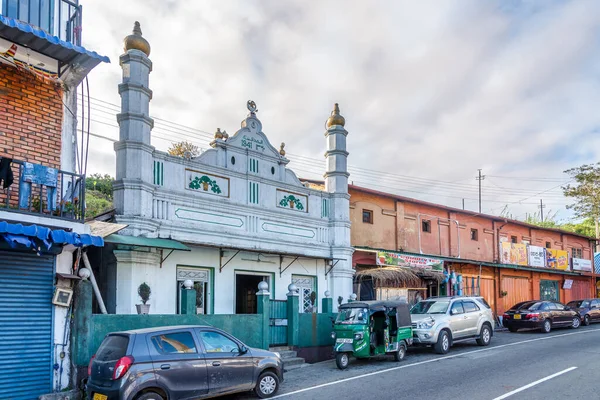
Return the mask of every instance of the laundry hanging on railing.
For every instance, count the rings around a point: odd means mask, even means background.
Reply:
[[[24,162],[20,179],[19,198],[19,208],[29,208],[29,204],[32,191],[32,184],[38,184],[46,187],[46,191],[47,203],[46,208],[51,211],[56,210],[56,200],[58,176],[58,170],[56,169],[37,164],[33,164],[28,162]]]

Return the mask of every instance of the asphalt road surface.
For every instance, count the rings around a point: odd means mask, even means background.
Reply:
[[[496,332],[489,347],[478,347],[474,341],[455,345],[446,356],[437,355],[427,348],[411,348],[404,361],[396,363],[387,358],[364,361],[352,360],[348,369],[344,371],[337,370],[333,361],[319,363],[287,373],[278,395],[273,398],[290,399],[417,399],[514,400],[521,399],[534,400],[563,399],[600,399],[600,324],[575,330],[569,329],[553,330],[549,335],[534,331],[514,333]],[[231,400],[253,398],[247,395],[226,397]]]

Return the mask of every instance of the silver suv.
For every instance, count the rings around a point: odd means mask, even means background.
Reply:
[[[413,333],[413,340],[414,344],[432,345],[437,354],[446,354],[452,344],[461,341],[476,339],[477,343],[482,346],[488,346],[493,335],[494,318],[490,307],[483,297],[471,297],[456,296],[452,297],[433,297],[419,302],[412,307],[411,314]]]

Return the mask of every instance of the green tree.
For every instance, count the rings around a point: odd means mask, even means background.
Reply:
[[[592,219],[595,227],[595,237],[600,239],[599,217],[600,219],[600,163],[589,164],[563,171],[571,176],[575,183],[564,186],[563,191],[564,195],[574,199],[574,202],[566,207],[573,210],[576,217],[584,219]]]
[[[198,157],[201,153],[199,147],[187,141],[179,141],[181,142],[172,143],[170,147],[167,151],[169,155],[175,156],[184,157],[185,153],[188,152],[190,153],[190,157],[193,158]]]
[[[102,193],[98,191],[90,190],[86,190],[85,207],[86,207],[85,214],[86,218],[92,218],[113,208],[112,199],[110,199]]]
[[[86,178],[86,196],[88,191],[96,191],[101,193],[108,198],[108,200],[112,201],[113,195],[113,184],[114,178],[107,174],[103,175],[95,173],[91,175]]]
[[[578,234],[585,235],[591,237],[595,237],[595,224],[593,218],[589,218],[577,223],[568,223],[561,225],[561,229],[564,229]]]

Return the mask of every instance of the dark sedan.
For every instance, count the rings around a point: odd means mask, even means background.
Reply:
[[[117,332],[108,334],[88,366],[87,396],[91,400],[171,400],[203,398],[253,390],[261,398],[273,397],[283,379],[282,361],[277,353],[247,347],[236,338],[221,330],[206,326],[174,326]]]
[[[589,326],[593,322],[600,322],[600,299],[586,299],[582,300],[577,300],[567,303],[567,306],[576,311],[581,315],[582,321],[585,326]]]
[[[558,302],[536,300],[518,303],[505,312],[503,316],[503,324],[511,332],[515,332],[521,329],[529,328],[530,329],[539,329],[545,333],[549,333],[553,327],[566,327],[579,328],[581,321],[581,317],[579,313],[564,305]]]

